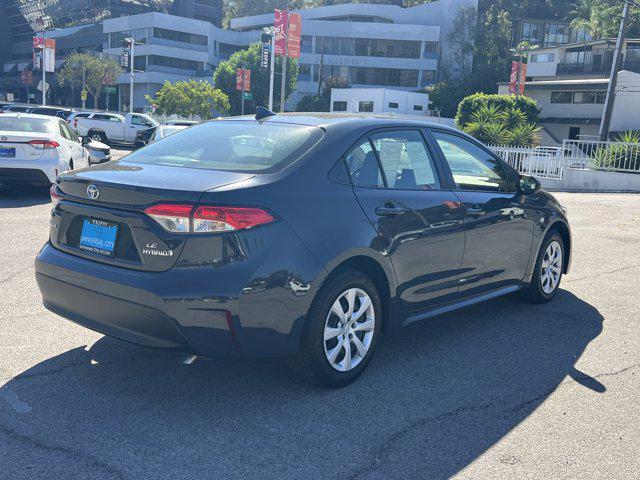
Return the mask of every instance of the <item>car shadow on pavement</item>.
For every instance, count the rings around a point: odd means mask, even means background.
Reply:
[[[234,359],[202,359],[189,366],[180,364],[176,356],[140,348],[105,337],[87,349],[75,348],[32,367],[0,388],[0,416],[6,409],[2,402],[3,389],[30,406],[30,413],[5,416],[0,427],[22,447],[8,450],[5,465],[32,464],[31,476],[36,478],[39,467],[52,477],[61,478],[82,471],[86,478],[446,478],[463,469],[526,419],[554,391],[573,378],[585,386],[585,394],[604,391],[605,385],[574,367],[589,343],[601,333],[603,318],[594,307],[562,289],[552,303],[533,306],[510,296],[414,325],[385,337],[366,373],[355,384],[335,391],[301,384],[286,371],[282,360]],[[512,451],[504,463],[526,462],[527,451]]]
[[[49,195],[49,189],[46,187],[38,187],[32,186],[20,187],[0,185],[0,209],[9,208],[19,208],[50,203],[51,199]]]

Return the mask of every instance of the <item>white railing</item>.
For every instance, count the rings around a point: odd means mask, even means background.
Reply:
[[[632,143],[591,141],[587,140],[564,140],[563,145],[563,154],[565,158],[564,167],[574,169],[588,169],[632,173],[640,173],[640,144]]]
[[[489,145],[488,147],[521,174],[535,176],[543,178],[562,179],[563,175],[563,150],[559,147],[524,147],[502,146]]]

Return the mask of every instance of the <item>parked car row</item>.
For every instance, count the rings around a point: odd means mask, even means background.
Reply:
[[[33,106],[21,104],[11,104],[0,107],[0,113],[18,112],[27,113],[31,113],[40,115],[53,116],[67,120],[68,120],[70,115],[74,112],[74,109],[65,107],[45,106]]]

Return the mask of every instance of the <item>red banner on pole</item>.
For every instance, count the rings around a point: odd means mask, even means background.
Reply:
[[[274,14],[275,42],[274,48],[275,52],[275,55],[283,56],[285,54],[285,50],[287,41],[287,20],[288,14],[287,10],[283,10],[275,9]]]
[[[251,69],[246,69],[238,68],[236,71],[236,90],[241,91],[250,91],[251,81]]]
[[[42,63],[47,72],[55,72],[55,56],[56,44],[54,39],[33,36],[33,58],[34,68],[42,69]]]
[[[288,31],[287,50],[287,54],[289,58],[300,58],[301,29],[302,23],[302,18],[300,14],[296,13],[291,13],[289,16]]]
[[[519,76],[519,86],[518,91],[520,95],[524,94],[526,80],[527,64],[525,63],[520,63]]]
[[[518,83],[520,67],[520,62],[513,61],[511,70],[509,88],[509,93],[515,95],[518,90]]]

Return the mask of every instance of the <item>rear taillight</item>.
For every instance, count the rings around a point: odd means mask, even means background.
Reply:
[[[78,120],[76,117],[74,120],[74,129],[77,129],[78,125]]]
[[[190,232],[190,227],[191,213],[193,209],[193,205],[171,204],[159,204],[146,209],[144,212],[158,222],[165,230],[178,233],[186,233]]]
[[[178,233],[213,233],[234,231],[251,228],[256,226],[273,222],[274,218],[268,211],[259,208],[210,206],[200,206],[195,209],[193,205],[171,204],[159,204],[146,209],[145,213],[154,219],[167,231]]]
[[[51,199],[52,205],[55,208],[60,201],[61,197],[57,191],[57,189],[56,184],[54,184],[50,187],[50,191],[49,191]]]
[[[50,140],[33,140],[27,143],[32,146],[32,147],[40,149],[54,149],[59,147],[60,145],[58,142]]]

